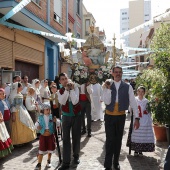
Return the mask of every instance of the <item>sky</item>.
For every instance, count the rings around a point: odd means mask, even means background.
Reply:
[[[104,29],[106,34],[107,40],[111,40],[113,37],[115,32],[117,38],[118,36],[119,38],[120,28],[120,9],[124,8],[128,8],[128,4],[129,0],[83,0],[83,2],[87,10],[87,11],[92,13],[96,21],[96,26],[99,26],[100,30],[102,30]],[[152,16],[154,16],[164,12],[169,6],[170,9],[170,0],[151,0]]]

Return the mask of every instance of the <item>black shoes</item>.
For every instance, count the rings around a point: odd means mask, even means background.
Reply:
[[[88,132],[88,133],[87,137],[91,137],[91,132]]]
[[[69,169],[69,165],[66,165],[62,164],[62,166],[57,170],[68,170]]]
[[[81,135],[84,135],[86,132],[87,131],[83,130],[81,131]]]
[[[110,168],[105,168],[105,170],[113,170]]]
[[[115,170],[120,170],[120,165],[118,164],[114,164],[113,166]]]
[[[35,170],[41,170],[41,163],[38,163],[34,169]]]
[[[74,164],[79,164],[80,162],[79,158],[74,158],[74,162],[73,160]]]

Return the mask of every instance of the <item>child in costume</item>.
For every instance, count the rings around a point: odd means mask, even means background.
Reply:
[[[12,144],[12,140],[11,140],[5,125],[2,113],[0,111],[0,158],[4,157],[11,153],[11,151],[13,148]]]
[[[41,164],[43,157],[43,153],[44,155],[47,151],[48,153],[47,167],[50,168],[51,166],[51,156],[52,154],[55,150],[55,144],[54,127],[54,123],[56,120],[56,119],[52,117],[50,104],[48,103],[42,103],[41,106],[41,110],[43,110],[43,114],[40,114],[36,123],[35,124],[36,129],[39,130],[40,134],[41,134],[39,138],[39,150],[38,159],[38,163],[35,168],[35,170],[40,170],[41,168]]]
[[[145,97],[145,87],[141,86],[139,86],[137,90],[137,94],[136,99],[138,106],[140,122],[140,126],[139,129],[135,130],[133,128],[132,132],[131,139],[130,141],[130,134],[128,137],[127,146],[129,146],[131,141],[131,149],[134,150],[134,156],[141,156],[144,154],[141,152],[154,152],[155,150],[155,142],[153,130],[152,123],[151,114],[149,113],[148,106],[148,102],[149,102]]]

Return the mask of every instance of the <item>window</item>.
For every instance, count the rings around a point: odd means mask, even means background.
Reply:
[[[77,10],[77,14],[80,15],[80,0],[76,0]]]
[[[127,18],[122,18],[122,20],[127,20]]]
[[[40,4],[40,0],[31,0],[34,2],[39,5]]]
[[[89,35],[89,31],[90,23],[90,19],[86,19],[85,22],[85,35]]]
[[[62,0],[54,0],[54,21],[55,19],[58,23],[62,24]]]
[[[122,15],[126,15],[128,13],[126,12],[122,12]]]

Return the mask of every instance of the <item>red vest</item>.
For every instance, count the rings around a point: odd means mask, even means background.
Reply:
[[[79,102],[75,105],[73,105],[73,110],[74,114],[78,114],[81,110],[81,106]],[[69,106],[69,101],[67,100],[66,104],[61,106],[61,109],[63,112],[70,113]],[[65,88],[61,88],[59,91],[62,96],[63,92],[64,94]]]

